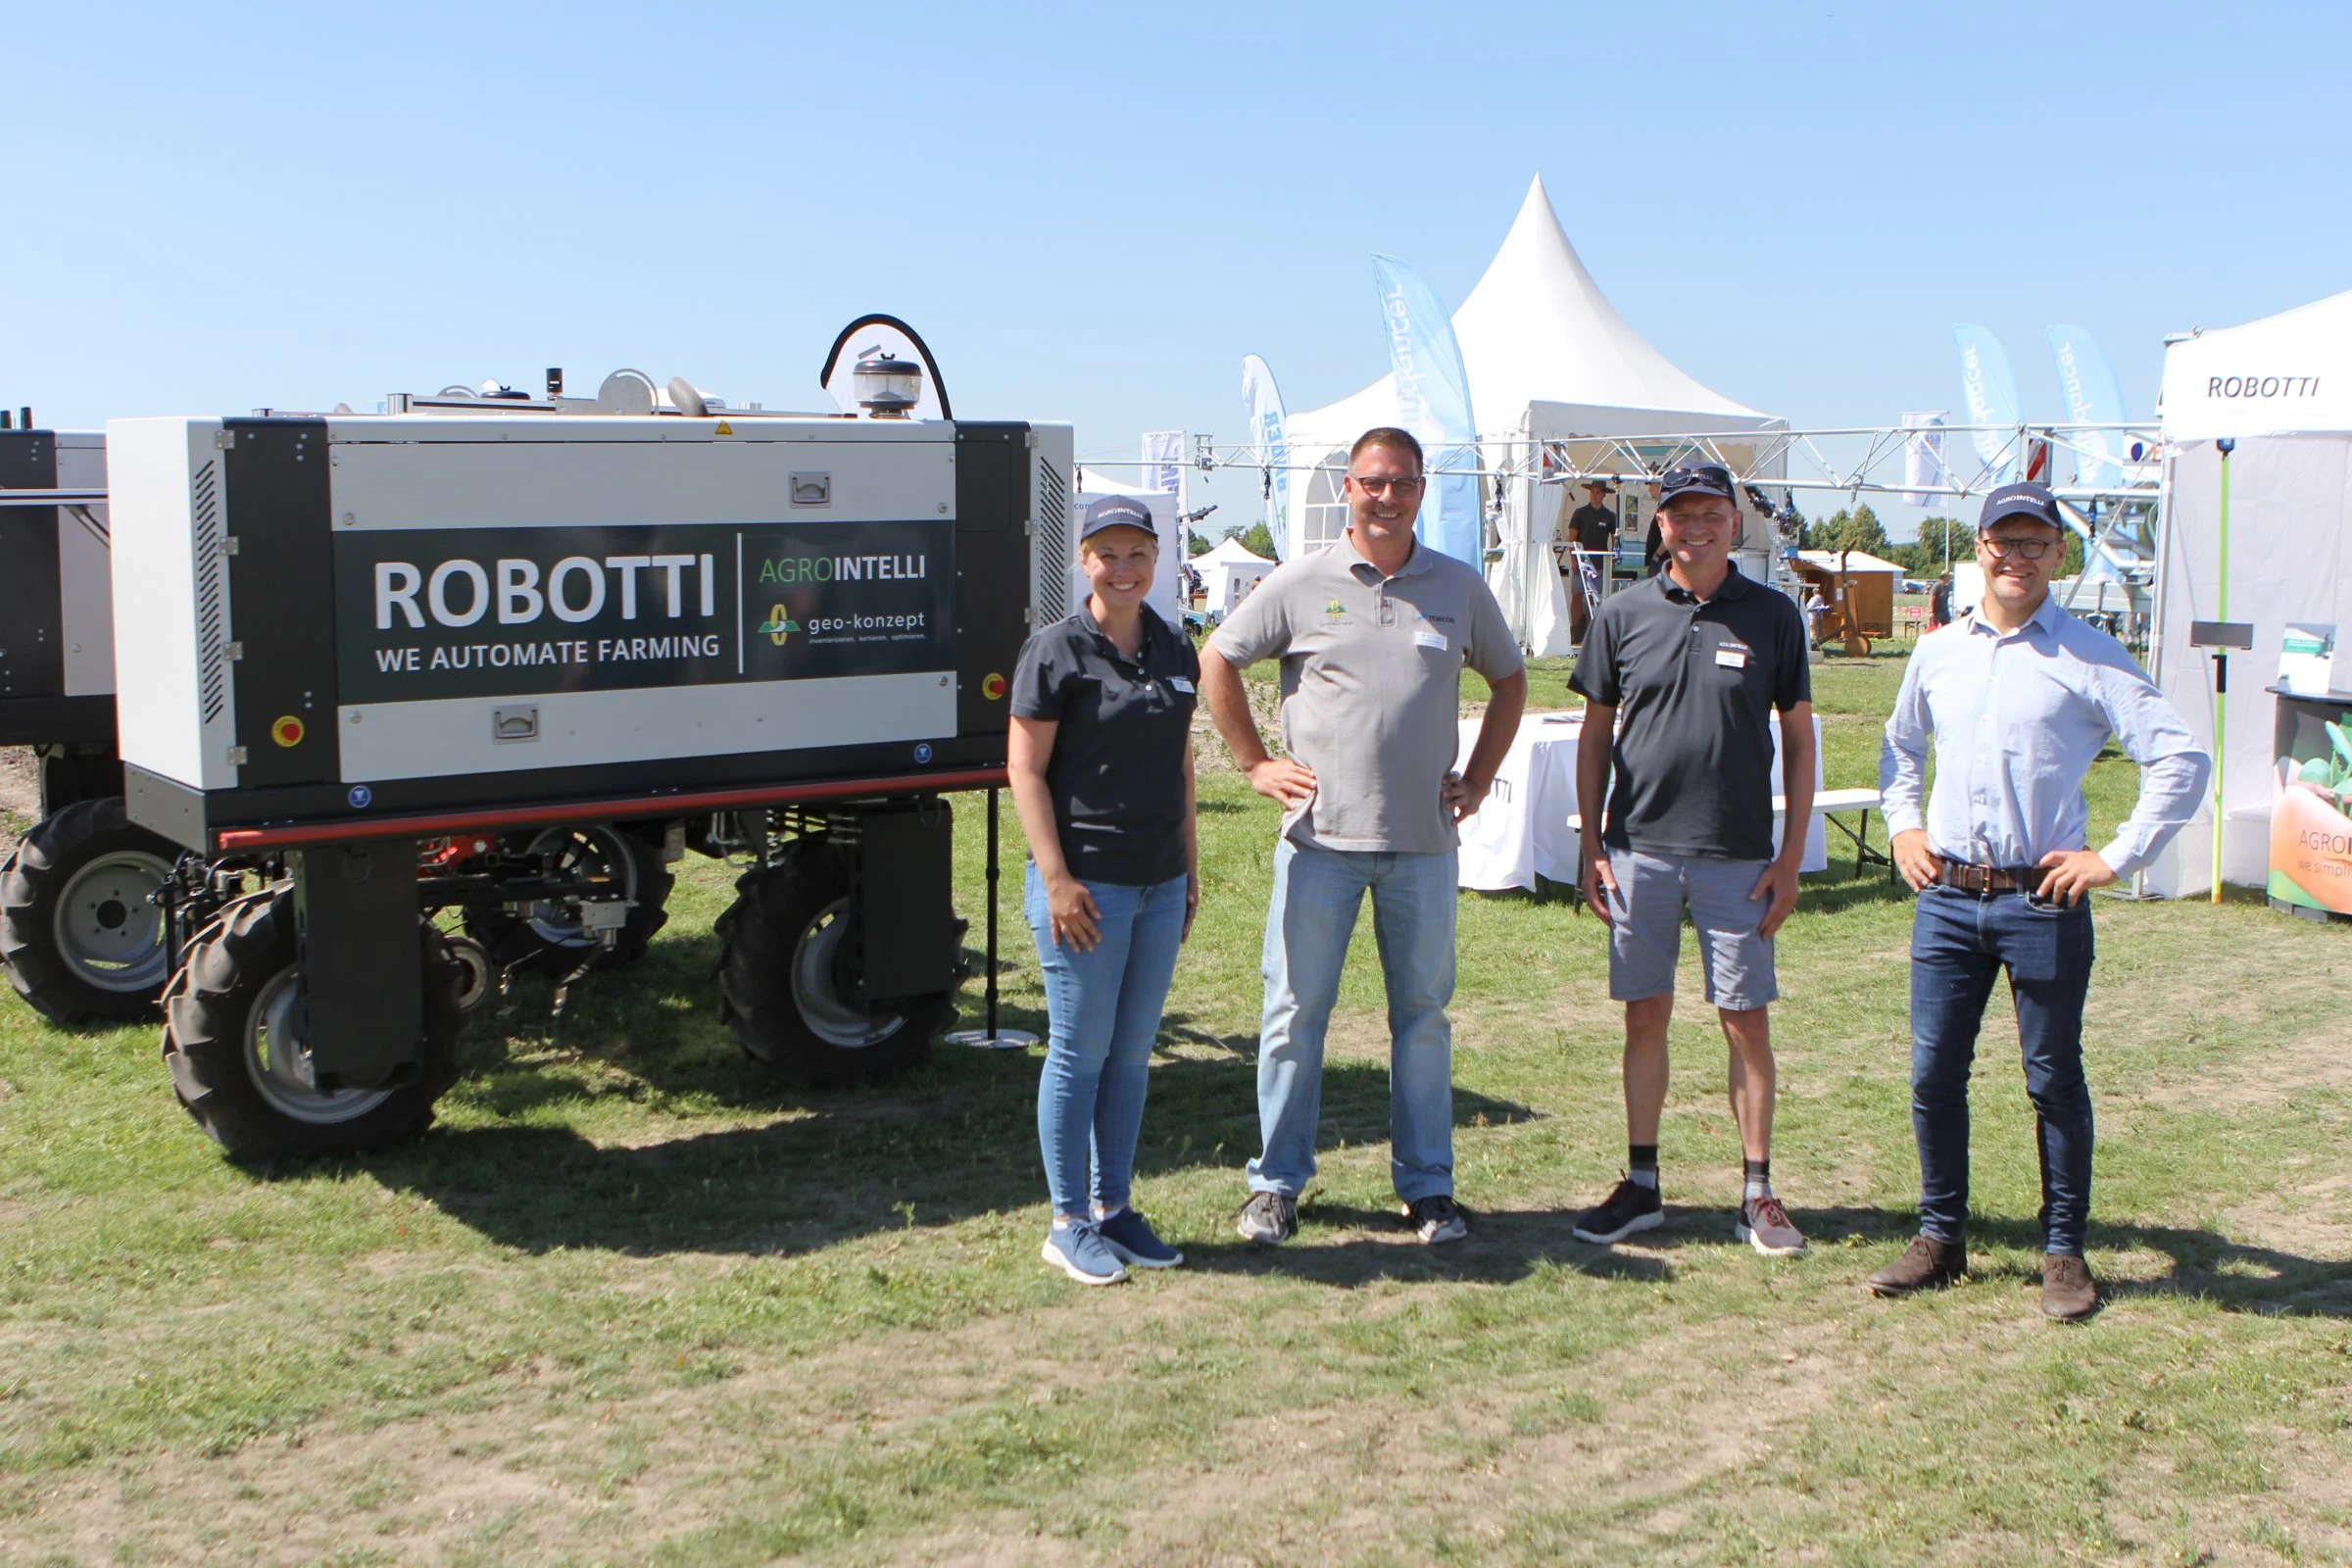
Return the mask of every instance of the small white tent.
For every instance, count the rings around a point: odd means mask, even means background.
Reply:
[[[1584,268],[1538,175],[1498,252],[1452,318],[1490,468],[1510,449],[1525,455],[1537,442],[1590,436],[1786,429],[1786,421],[1722,397],[1674,366],[1624,320]],[[1502,555],[1489,575],[1522,643],[1541,655],[1569,652],[1567,609],[1550,552],[1567,487],[1522,479],[1506,487],[1499,532]],[[1348,399],[1289,417],[1285,430],[1294,463],[1318,465],[1315,472],[1295,479],[1287,556],[1336,539],[1347,525],[1340,481],[1348,445],[1367,428],[1398,422],[1394,377],[1385,376]],[[1580,466],[1604,461],[1601,447],[1570,451]],[[1768,527],[1750,518],[1750,543],[1769,540]]]
[[[2352,639],[2352,291],[2236,327],[2199,332],[2168,345],[2162,381],[2164,522],[2150,672],[2195,732],[2211,746],[2217,713],[2213,657],[2190,646],[2192,620],[2251,622],[2253,649],[2230,656],[2223,727],[2224,882],[2260,886],[2267,882],[2276,699],[2266,689],[2276,679],[2287,622],[2332,624],[2340,647]],[[2182,831],[2145,878],[2147,891],[2167,897],[2203,892],[2211,887],[2212,821],[2208,813]],[[2219,440],[2233,440],[2225,611]],[[2352,662],[2338,654],[2335,684],[2352,686]]]
[[[1277,563],[1256,556],[1244,546],[1237,535],[1228,535],[1211,549],[1193,559],[1191,564],[1202,575],[1208,613],[1221,620],[1258,581],[1274,570]]]

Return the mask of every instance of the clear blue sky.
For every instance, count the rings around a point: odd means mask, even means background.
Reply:
[[[0,87],[10,193],[0,205],[0,401],[73,427],[120,415],[328,406],[492,377],[530,386],[550,364],[587,387],[617,365],[689,378],[732,400],[817,407],[816,363],[841,323],[869,309],[906,317],[938,353],[959,414],[1075,420],[1081,457],[1129,458],[1146,427],[1240,434],[1239,358],[1263,354],[1297,409],[1350,393],[1386,368],[1367,258],[1384,250],[1411,260],[1448,304],[1466,295],[1539,172],[1593,275],[1636,328],[1703,382],[1801,424],[1875,422],[1958,400],[1952,321],[1982,320],[2007,343],[2030,417],[2060,412],[2042,327],[2079,323],[2106,346],[2137,415],[2153,404],[2165,332],[2241,321],[2352,286],[2352,125],[2339,109],[2352,24],[2343,6],[1700,4],[1517,6],[72,5],[0,0]],[[1227,482],[1219,523],[1253,511],[1255,485]]]

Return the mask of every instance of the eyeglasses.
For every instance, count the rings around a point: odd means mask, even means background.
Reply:
[[[1979,537],[1979,545],[1997,559],[2004,560],[2016,557],[2029,561],[2039,561],[2058,541],[2044,539],[1996,537],[1987,535]]]
[[[1398,496],[1410,496],[1420,493],[1426,484],[1423,476],[1397,477],[1369,477],[1348,473],[1348,478],[1366,491],[1376,495],[1393,488]]]

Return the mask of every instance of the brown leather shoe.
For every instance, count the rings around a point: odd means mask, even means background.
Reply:
[[[2071,1322],[2087,1317],[2099,1308],[2097,1289],[2083,1259],[2068,1254],[2046,1253],[2041,1296],[2041,1309],[2047,1317]]]
[[[1959,1281],[1967,1272],[1965,1243],[1945,1243],[1920,1234],[1914,1238],[1904,1253],[1892,1264],[1868,1277],[1867,1286],[1875,1294],[1882,1297],[1905,1296],[1926,1289],[1945,1287]]]

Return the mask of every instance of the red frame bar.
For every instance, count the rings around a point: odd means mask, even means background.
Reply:
[[[424,838],[465,832],[631,816],[654,816],[759,806],[913,792],[1004,786],[1007,769],[997,767],[794,786],[707,791],[656,797],[636,796],[560,806],[520,807],[466,813],[445,813],[361,819],[324,825],[224,829],[214,836],[216,848],[224,853],[393,837]]]

